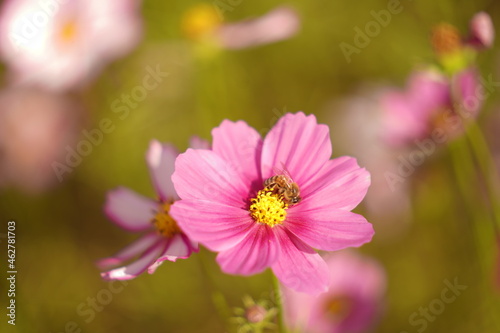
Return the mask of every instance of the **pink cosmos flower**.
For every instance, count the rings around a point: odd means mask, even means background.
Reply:
[[[14,83],[40,85],[51,90],[63,90],[79,87],[93,77],[108,63],[127,54],[137,45],[141,36],[141,21],[138,7],[141,1],[133,0],[82,0],[64,1],[8,0],[3,5],[0,15],[0,57],[7,63]]]
[[[428,70],[418,71],[409,76],[407,91],[391,90],[380,99],[385,112],[383,124],[386,142],[397,147],[413,142],[413,140],[425,138],[433,128],[440,127],[447,132],[458,132],[462,129],[462,121],[476,116],[482,105],[483,101],[477,91],[479,85],[477,69],[468,68],[454,75],[451,79],[438,72]]]
[[[100,260],[98,264],[102,268],[120,265],[139,255],[139,259],[128,265],[105,272],[100,274],[103,278],[124,280],[134,278],[146,270],[151,274],[166,260],[175,262],[179,258],[184,259],[189,257],[193,251],[198,252],[198,245],[192,241],[184,234],[170,214],[171,205],[178,198],[170,177],[174,170],[174,165],[178,152],[172,145],[162,144],[154,140],[150,145],[146,157],[154,186],[158,195],[158,200],[149,199],[125,188],[119,188],[108,193],[105,209],[106,213],[110,219],[121,227],[132,232],[141,232],[145,234],[136,241],[116,254],[112,257]]]
[[[364,169],[359,167],[353,157],[342,157],[330,160],[332,150],[328,127],[317,123],[314,115],[307,116],[300,112],[283,116],[264,139],[243,121],[233,122],[226,120],[212,131],[213,141],[211,150],[199,150],[189,149],[177,158],[175,171],[172,178],[176,190],[182,200],[175,202],[170,212],[187,235],[192,239],[219,253],[216,259],[223,271],[230,274],[249,275],[258,273],[270,267],[283,284],[295,290],[315,294],[326,291],[329,284],[328,269],[324,261],[313,249],[333,251],[353,246],[359,246],[370,241],[374,233],[372,226],[363,216],[350,212],[365,197],[370,181],[370,174]],[[286,182],[276,187],[263,183],[274,175]],[[295,182],[300,194],[289,190]],[[302,198],[297,204],[293,198]],[[287,189],[282,194],[279,189]]]
[[[480,50],[485,49],[492,47],[495,37],[495,32],[492,20],[489,14],[485,12],[479,12],[473,16],[470,22],[470,36],[468,40],[467,39],[467,44],[471,46]]]
[[[316,333],[340,333],[344,332],[355,333],[367,332],[375,323],[382,311],[384,297],[386,289],[386,277],[384,269],[374,260],[355,253],[342,251],[334,254],[328,255],[325,259],[332,277],[329,291],[316,297],[309,295],[295,292],[285,287],[283,288],[283,299],[285,315],[285,321],[290,328],[299,332]]]

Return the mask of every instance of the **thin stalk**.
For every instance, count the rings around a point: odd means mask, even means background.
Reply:
[[[286,331],[283,319],[283,306],[282,297],[279,280],[277,278],[274,274],[272,274],[274,291],[275,295],[275,300],[276,306],[278,310],[277,317],[277,332],[280,333],[286,333]]]
[[[476,123],[474,122],[470,124],[470,125],[466,135],[468,141],[472,152],[483,176],[485,188],[486,188],[494,221],[494,227],[496,232],[498,232],[500,225],[500,198],[498,190],[499,181],[497,176],[496,176],[494,163],[487,144],[482,132]]]

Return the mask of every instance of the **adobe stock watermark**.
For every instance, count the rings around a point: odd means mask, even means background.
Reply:
[[[480,83],[476,88],[475,92],[463,100],[462,103],[456,104],[452,110],[448,110],[442,114],[440,121],[441,126],[433,128],[427,138],[414,141],[415,147],[407,154],[400,154],[397,159],[399,162],[395,171],[385,171],[384,176],[391,191],[395,191],[399,185],[403,183],[416,171],[417,167],[421,165],[432,155],[436,152],[438,147],[451,139],[447,131],[456,132],[466,127],[468,121],[472,120],[473,115],[471,110],[477,109],[496,89],[500,87],[500,81],[494,82],[491,73],[486,80],[483,76],[480,79]]]
[[[353,29],[355,33],[353,39],[353,43],[341,42],[339,46],[348,64],[353,60],[351,58],[353,54],[359,54],[364,49],[369,46],[373,38],[376,38],[381,32],[385,28],[391,23],[393,15],[396,15],[402,12],[404,8],[400,0],[388,0],[386,8],[378,11],[372,10],[369,14],[374,18],[364,25],[363,29],[356,25]],[[405,0],[410,2],[411,0]]]
[[[457,276],[455,277],[452,284],[447,278],[443,282],[445,286],[441,291],[440,295],[429,302],[427,306],[423,307],[419,307],[418,311],[411,313],[408,320],[410,325],[416,329],[416,332],[421,333],[427,329],[430,323],[434,322],[437,318],[440,315],[444,312],[447,306],[456,301],[459,296],[468,288],[468,286],[459,284]],[[411,333],[407,331],[402,331],[399,333]]]
[[[97,127],[90,130],[82,130],[82,139],[73,147],[69,145],[65,146],[66,153],[64,161],[56,161],[52,162],[51,166],[59,181],[62,182],[65,174],[69,174],[82,163],[83,159],[91,154],[94,148],[102,143],[106,134],[112,133],[116,128],[116,119],[106,118],[102,118],[99,122]],[[129,115],[132,110],[137,108],[140,102],[144,101],[147,97],[149,92],[157,88],[170,73],[164,72],[160,69],[160,65],[156,65],[155,69],[149,66],[144,69],[148,73],[143,77],[142,84],[132,88],[128,94],[122,93],[120,97],[115,99],[110,106],[112,111],[118,118],[121,121],[125,120]]]
[[[76,313],[83,319],[84,323],[89,324],[95,319],[97,314],[103,311],[105,307],[111,303],[115,295],[116,295],[122,292],[128,284],[128,282],[124,280],[113,280],[108,283],[107,287],[100,290],[96,293],[95,297],[89,297],[83,302],[77,305],[76,309]],[[49,333],[83,333],[81,326],[75,321],[72,320],[65,323],[63,330]]]
[[[38,10],[33,10],[28,13],[28,12],[20,19],[18,23],[9,33],[9,38],[16,51],[18,50],[20,45],[28,45],[32,39],[36,37],[40,30],[47,27],[51,19],[58,13],[61,4],[65,4],[69,0],[40,0],[37,2],[38,6]]]
[[[227,11],[231,12],[243,2],[245,0],[216,0],[212,2],[212,4],[216,10],[221,20],[224,20],[224,15]]]

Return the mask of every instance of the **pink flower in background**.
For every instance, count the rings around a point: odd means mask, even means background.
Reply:
[[[171,214],[190,238],[203,244],[213,251],[219,252],[217,260],[223,271],[230,274],[249,275],[258,273],[270,267],[283,284],[297,291],[317,294],[327,290],[329,283],[328,269],[324,261],[312,248],[333,251],[353,246],[359,246],[370,241],[374,233],[372,226],[360,215],[351,212],[361,201],[365,195],[370,183],[369,173],[358,166],[354,158],[342,157],[330,160],[332,149],[327,125],[317,125],[314,115],[307,116],[302,112],[295,114],[288,114],[281,118],[264,139],[243,121],[233,122],[226,120],[212,131],[213,141],[212,150],[188,150],[177,158],[175,171],[172,178],[176,190],[182,200],[175,202],[171,209]],[[278,176],[278,180],[267,183],[273,176]]]
[[[3,5],[0,15],[0,57],[7,63],[12,81],[17,84],[37,85],[54,90],[61,90],[77,88],[89,81],[108,63],[129,53],[138,43],[142,34],[142,25],[139,10],[139,0],[87,0],[59,1],[7,0]]]
[[[261,16],[256,18],[233,23],[223,23],[223,22],[215,6],[204,3],[193,6],[184,15],[182,22],[182,28],[187,37],[199,41],[208,41],[223,49],[244,49],[277,42],[288,39],[296,35],[300,28],[300,19],[298,14],[293,8],[285,6],[279,7]]]
[[[385,137],[388,142],[394,145],[402,145],[412,141],[426,136],[431,125],[431,120],[446,106],[450,104],[449,83],[445,77],[439,73],[431,71],[419,71],[410,75],[407,85],[406,91],[400,91],[396,90],[387,92],[382,98],[381,104],[385,111],[385,115],[383,122]]]
[[[75,146],[82,126],[83,109],[77,102],[65,96],[45,92],[31,88],[9,88],[0,92],[0,184],[6,186],[13,186],[32,194],[37,194],[58,183],[57,174],[53,163],[58,160],[64,160],[67,153],[66,146]]]
[[[454,75],[451,79],[438,72],[428,70],[414,72],[408,79],[406,91],[393,90],[386,93],[381,98],[381,103],[384,110],[383,125],[384,138],[390,145],[399,146],[411,143],[415,140],[427,137],[434,128],[439,127],[450,134],[455,135],[463,130],[463,122],[474,118],[478,113],[483,103],[482,95],[477,94],[479,83],[477,69],[470,67]]]
[[[103,278],[124,280],[134,278],[147,269],[151,275],[163,261],[168,260],[174,262],[178,259],[184,259],[189,257],[193,251],[198,251],[198,246],[184,234],[170,214],[171,205],[178,197],[170,178],[174,170],[174,165],[178,152],[172,145],[162,144],[157,141],[152,141],[146,157],[154,186],[158,195],[158,199],[154,200],[144,197],[126,188],[119,188],[108,193],[105,209],[106,213],[111,220],[121,227],[129,231],[145,233],[142,237],[112,257],[100,260],[98,264],[103,268],[121,265],[135,257],[140,256],[136,261],[130,264],[101,274]]]
[[[355,253],[343,251],[324,257],[332,277],[328,292],[315,297],[306,294],[298,293],[285,287],[283,289],[284,316],[288,327],[296,332],[319,333],[360,333],[369,331],[374,325],[380,316],[386,289],[386,273],[379,263],[372,259]]]
[[[394,237],[400,235],[401,231],[408,227],[408,223],[411,219],[410,181],[397,182],[397,186],[392,186],[387,178],[389,173],[397,174],[402,162],[397,157],[407,156],[406,147],[396,148],[390,146],[383,140],[384,128],[382,127],[383,113],[379,99],[387,93],[387,88],[379,85],[366,84],[358,89],[354,95],[335,100],[328,105],[325,111],[332,114],[329,124],[336,124],[336,130],[332,135],[332,143],[339,149],[347,154],[356,156],[360,164],[364,165],[371,175],[371,184],[363,203],[371,222],[376,226],[378,238],[390,235]]]
[[[492,20],[489,14],[485,12],[479,12],[473,16],[470,22],[470,36],[468,40],[467,39],[467,44],[480,50],[492,47],[494,40],[495,36],[495,32]]]
[[[300,25],[300,19],[296,11],[289,7],[279,7],[256,19],[244,21],[236,23],[222,25],[216,33],[222,46],[227,49],[240,49],[273,43],[291,38],[299,31]]]

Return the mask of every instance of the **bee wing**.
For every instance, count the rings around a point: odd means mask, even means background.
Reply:
[[[292,183],[294,182],[288,170],[283,162],[281,162],[281,168],[275,167],[273,169],[275,175],[283,175],[287,178],[290,183]]]

